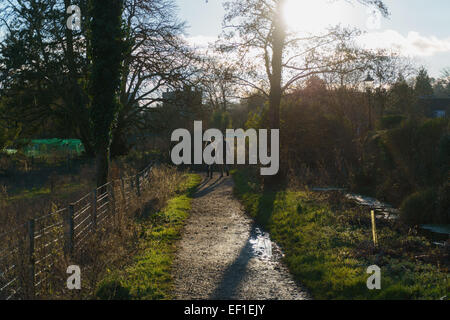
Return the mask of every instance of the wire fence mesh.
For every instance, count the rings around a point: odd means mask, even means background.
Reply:
[[[44,215],[17,226],[5,233],[0,235],[0,300],[34,299],[43,296],[45,292],[51,291],[52,277],[54,273],[55,263],[62,257],[71,257],[75,250],[82,253],[90,237],[98,232],[102,227],[120,220],[114,216],[130,209],[130,203],[139,199],[144,191],[150,188],[150,174],[153,167],[152,163],[135,176],[125,177],[111,181],[87,194],[67,207]]]

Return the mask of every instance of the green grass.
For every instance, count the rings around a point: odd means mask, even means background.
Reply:
[[[272,238],[283,248],[287,265],[294,277],[308,289],[315,299],[438,299],[449,294],[450,288],[448,270],[440,270],[436,263],[424,263],[416,261],[413,257],[419,253],[436,254],[428,242],[422,238],[405,235],[389,225],[380,225],[378,229],[379,249],[374,248],[371,242],[371,228],[369,216],[354,209],[336,208],[315,194],[304,191],[281,190],[277,191],[262,191],[258,183],[246,169],[232,173],[235,183],[235,193],[241,200],[249,214],[270,233]],[[367,267],[377,264],[381,269],[381,290],[368,290],[366,284],[367,279],[370,275],[366,274]]]
[[[171,271],[176,248],[176,241],[180,239],[182,227],[189,214],[193,192],[201,181],[201,177],[195,174],[188,174],[186,180],[180,187],[177,196],[169,200],[167,206],[159,212],[152,215],[144,221],[140,221],[142,232],[139,244],[139,254],[135,256],[132,263],[122,271],[114,271],[103,281],[99,285],[97,291],[97,297],[101,299],[122,299],[155,300],[171,299],[172,283]]]

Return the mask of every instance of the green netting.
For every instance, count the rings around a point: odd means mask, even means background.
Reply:
[[[53,139],[36,139],[31,141],[31,142],[24,150],[25,153],[30,156],[38,156],[47,154],[55,152],[65,152],[73,154],[80,154],[85,150],[81,141],[77,139],[59,139],[55,138]]]

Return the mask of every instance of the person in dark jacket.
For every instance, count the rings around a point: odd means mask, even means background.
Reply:
[[[225,171],[228,177],[229,175],[229,169],[226,163],[226,152],[228,148],[226,143],[224,140],[223,145],[223,154],[222,152],[223,160],[223,164],[215,164],[207,165],[206,167],[207,178],[213,178],[214,165],[217,165],[220,169],[221,174],[220,177],[223,177]],[[218,145],[214,140],[214,136],[211,140],[206,142],[204,147],[206,148],[210,144],[215,144],[215,145],[212,155],[214,158],[216,155]]]
[[[224,164],[220,165],[221,171],[221,177],[223,177],[224,171],[225,171],[228,177],[230,173],[229,170],[227,163],[227,152],[230,152],[229,147],[226,141],[226,138],[224,138],[223,143],[223,154],[222,152],[223,159],[223,163]]]
[[[206,170],[207,178],[212,178],[213,176],[213,166],[212,164],[210,165],[207,164],[206,166]],[[203,151],[209,145],[213,143],[213,139],[209,139],[211,140],[205,142]],[[215,150],[213,150],[212,155],[214,158],[215,156]]]

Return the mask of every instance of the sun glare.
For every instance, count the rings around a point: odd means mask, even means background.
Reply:
[[[334,26],[338,24],[349,24],[352,20],[345,3],[339,1],[321,0],[287,0],[284,10],[284,17],[289,29],[293,31],[306,32],[314,32],[321,31],[330,26]]]

